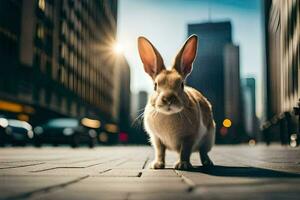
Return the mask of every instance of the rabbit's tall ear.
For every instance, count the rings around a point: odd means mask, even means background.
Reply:
[[[152,78],[154,80],[157,74],[158,74],[165,68],[163,60],[160,54],[156,49],[151,43],[149,40],[144,37],[139,37],[138,40],[138,48],[140,57],[144,65],[144,68],[145,72],[149,74]]]
[[[197,52],[198,38],[196,35],[193,35],[189,37],[185,43],[182,48],[177,55],[175,59],[174,67],[185,79],[192,70],[192,66],[196,56]]]

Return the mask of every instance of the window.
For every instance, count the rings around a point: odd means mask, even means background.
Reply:
[[[66,45],[64,44],[66,43],[62,43],[61,52],[61,57],[65,59],[65,61],[68,57],[68,49]]]
[[[63,21],[62,24],[62,33],[65,35],[69,34],[68,33],[68,29],[66,21]]]
[[[43,26],[44,25],[38,24],[37,27],[37,37],[42,40],[45,36],[45,30]]]
[[[38,6],[42,11],[46,11],[45,10],[46,5],[45,0],[38,0]]]

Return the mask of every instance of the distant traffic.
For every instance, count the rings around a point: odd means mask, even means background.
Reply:
[[[124,132],[119,133],[118,127],[115,124],[111,123],[102,124],[99,120],[95,119],[86,118],[54,118],[47,121],[34,127],[32,125],[25,121],[17,119],[12,119],[2,115],[0,115],[0,146],[20,146],[33,145],[37,147],[41,147],[47,145],[55,146],[62,145],[68,145],[74,148],[82,146],[86,146],[92,148],[99,144],[108,144],[127,143],[124,139]]]

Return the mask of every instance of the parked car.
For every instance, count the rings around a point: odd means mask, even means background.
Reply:
[[[49,144],[53,144],[55,146],[59,144],[69,144],[73,147],[77,147],[81,144],[86,143],[91,148],[95,146],[97,139],[97,133],[95,129],[87,126],[82,123],[84,119],[68,118],[56,118],[48,121],[44,124],[40,126],[35,127],[34,130],[35,137],[34,142],[35,146],[40,146],[45,143]]]
[[[33,132],[32,127],[29,123],[24,121],[13,119],[8,119],[4,117],[0,117],[0,134],[1,134],[0,138],[0,142],[2,146],[6,144],[19,145],[25,145],[30,142],[33,138],[34,136]]]

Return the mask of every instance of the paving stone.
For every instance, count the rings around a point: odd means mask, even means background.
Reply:
[[[231,198],[240,199],[244,199],[254,197],[260,199],[289,199],[295,197],[298,192],[298,200],[299,198],[299,182],[297,183],[288,181],[286,182],[276,182],[260,184],[256,184],[232,185],[228,184],[227,186],[205,187],[197,187],[194,191],[195,194],[200,194],[207,197],[219,199],[227,199]]]
[[[158,193],[138,193],[130,194],[128,200],[174,200],[172,199],[181,200],[194,200],[205,199],[207,198],[203,198],[201,195],[197,194],[194,194],[186,192],[181,192],[168,193],[160,192]]]
[[[54,200],[52,199],[59,200],[64,200],[68,199],[73,200],[127,200],[129,195],[128,193],[109,192],[97,191],[88,191],[90,192],[82,191],[76,191],[72,190],[70,191],[67,189],[62,189],[64,190],[59,190],[49,193],[37,195],[31,198],[31,199],[38,200]]]
[[[162,184],[158,181],[152,182],[154,181],[145,181],[144,179],[127,177],[121,177],[123,178],[118,177],[114,178],[110,177],[90,177],[87,179],[72,185],[68,186],[68,190],[77,191],[84,191],[88,192],[91,191],[95,191],[108,192],[115,191],[119,193],[134,193],[153,192],[157,192],[161,191],[168,192],[176,192],[180,191],[183,192],[188,190],[188,186],[182,182],[178,181],[174,182],[171,182],[167,184]]]
[[[154,177],[165,177],[163,176],[170,177],[175,177],[179,176],[174,172],[176,171],[172,169],[168,169],[156,170],[151,169],[143,171],[142,176],[143,177],[147,176]]]
[[[1,179],[0,192],[1,198],[4,198],[20,196],[33,192],[37,190],[41,190],[41,189],[69,183],[81,178],[82,177],[75,177],[77,178],[63,176],[54,178],[52,177],[45,177],[41,176],[39,177],[35,176],[29,177],[31,176],[2,176]]]
[[[140,177],[142,174],[141,170],[124,169],[113,169],[106,172],[102,173],[101,172],[99,176],[110,177]]]
[[[254,147],[242,145],[235,146],[216,146],[209,155],[216,165],[210,169],[202,168],[198,153],[193,153],[191,159],[194,169],[187,171],[174,170],[173,165],[178,158],[177,153],[167,151],[166,165],[167,169],[153,170],[148,168],[154,156],[153,149],[149,147],[122,146],[108,147],[98,147],[93,149],[83,148],[73,149],[65,147],[55,148],[51,147],[35,148],[30,147],[22,148],[0,148],[0,199],[11,197],[38,199],[158,199],[237,199],[299,199],[300,191],[300,148],[291,149],[277,145],[267,147],[262,145]]]
[[[150,182],[150,181],[158,183],[163,183],[178,182],[178,181],[181,182],[184,180],[179,176],[141,176],[143,177],[139,177],[144,181]]]

